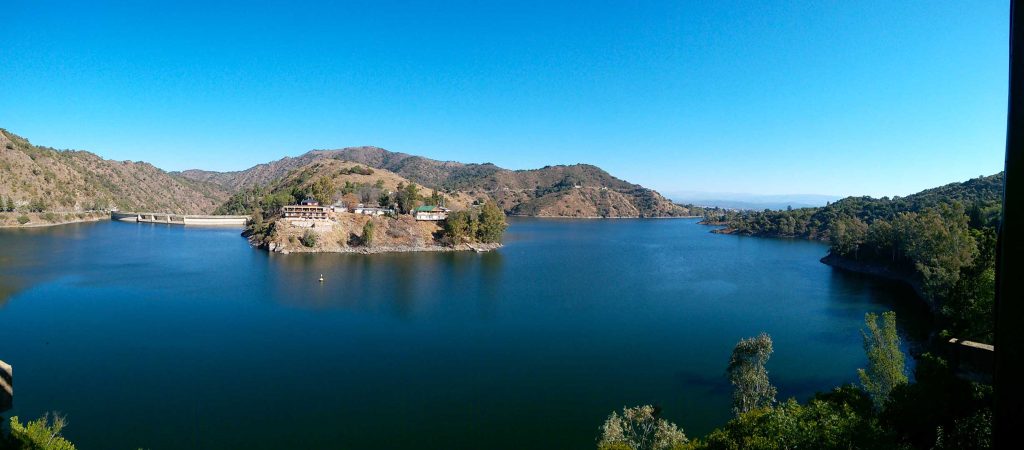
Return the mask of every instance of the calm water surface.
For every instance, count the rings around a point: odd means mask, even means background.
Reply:
[[[444,448],[449,449],[592,448],[598,427],[609,412],[625,405],[656,403],[691,436],[699,436],[728,419],[730,387],[723,376],[731,349],[738,339],[766,331],[774,337],[776,351],[768,367],[781,395],[802,398],[856,378],[855,369],[865,364],[859,333],[865,312],[890,309],[906,291],[833,270],[817,261],[827,250],[820,243],[717,235],[691,220],[630,220],[596,221],[513,220],[503,250],[487,254],[273,255],[249,247],[236,230],[104,222],[31,230],[0,231],[0,358],[15,366],[15,409],[2,414],[32,418],[52,409],[68,415],[67,435],[83,449],[304,448]]]

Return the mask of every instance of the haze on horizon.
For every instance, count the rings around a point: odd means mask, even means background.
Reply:
[[[443,160],[492,163],[515,170],[581,162],[597,165],[615,176],[665,192],[745,192],[757,194],[901,195],[1002,170],[1005,135],[1008,42],[1005,2],[929,2],[906,6],[874,1],[813,5],[804,2],[736,5],[725,2],[599,2],[585,5],[527,1],[501,5],[365,2],[295,7],[286,2],[253,5],[245,2],[76,3],[16,0],[5,6],[5,26],[0,28],[0,55],[6,63],[0,77],[5,102],[0,109],[0,125],[41,145],[88,150],[110,159],[144,160],[166,170],[237,170],[310,150],[367,145]]]

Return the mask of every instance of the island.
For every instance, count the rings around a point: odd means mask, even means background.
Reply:
[[[437,251],[469,251],[484,252],[499,249],[506,226],[504,213],[493,203],[474,204],[457,212],[440,205],[403,206],[402,203],[367,205],[361,203],[347,204],[340,200],[327,207],[314,198],[306,198],[298,204],[283,206],[275,216],[266,220],[258,209],[242,233],[253,246],[277,253],[371,253]],[[401,197],[416,188],[414,184],[400,193],[386,192],[381,198]]]

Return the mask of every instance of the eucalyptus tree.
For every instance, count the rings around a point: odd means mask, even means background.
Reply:
[[[905,358],[900,346],[900,341],[896,328],[896,317],[894,312],[890,311],[882,314],[882,322],[879,326],[877,314],[871,313],[866,314],[865,319],[867,330],[862,330],[865,351],[868,359],[868,369],[858,369],[858,374],[864,390],[868,393],[872,400],[876,409],[881,410],[884,406],[894,388],[907,383],[908,379],[905,369]]]
[[[753,410],[770,407],[774,404],[777,390],[770,382],[765,365],[773,352],[773,343],[771,337],[764,332],[755,337],[740,340],[733,350],[727,370],[728,376],[733,387],[733,412],[738,416]]]

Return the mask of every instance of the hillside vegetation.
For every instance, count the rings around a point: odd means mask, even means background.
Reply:
[[[181,172],[181,176],[201,182],[215,183],[228,190],[250,189],[269,185],[317,161],[337,160],[360,164],[377,170],[386,170],[411,182],[457,197],[464,194],[475,199],[492,199],[508,214],[516,215],[562,217],[668,217],[689,215],[689,210],[673,203],[654,191],[616,178],[599,168],[591,165],[549,166],[541,169],[512,171],[490,164],[468,164],[446,161],[439,161],[373,147],[355,147],[338,150],[316,150],[302,155],[255,166],[243,171],[222,173],[193,170]]]
[[[228,192],[218,185],[170,174],[147,163],[141,162],[107,160],[87,151],[61,150],[32,145],[30,141],[0,128],[0,201],[3,205],[2,209],[13,209],[12,213],[78,213],[88,211],[105,211],[110,209],[155,211],[188,214],[210,213],[228,198]],[[14,208],[7,208],[9,202]]]
[[[315,159],[310,162],[264,185],[245,189],[233,195],[216,210],[216,214],[249,214],[257,210],[266,216],[277,214],[282,206],[297,203],[307,197],[314,197],[325,205],[339,200],[351,205],[360,203],[375,206],[390,206],[398,200],[394,195],[416,184],[411,181],[385,169],[373,169],[357,163],[332,159]],[[443,203],[454,209],[463,209],[473,203],[474,199],[461,191],[444,194]],[[429,197],[433,191],[425,191]]]

